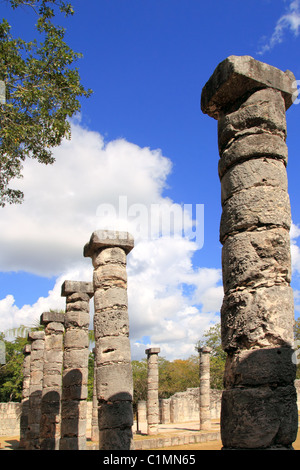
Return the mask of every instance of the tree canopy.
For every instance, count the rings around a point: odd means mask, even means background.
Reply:
[[[7,0],[13,9],[23,6],[31,8],[37,19],[36,28],[40,42],[35,39],[29,42],[22,39],[13,37],[10,24],[4,18],[0,24],[0,80],[5,82],[6,103],[0,105],[0,206],[4,206],[8,203],[22,203],[24,196],[21,190],[9,188],[11,180],[22,177],[22,164],[28,156],[44,164],[51,164],[55,161],[51,150],[60,144],[63,138],[70,138],[70,118],[80,110],[80,97],[89,97],[92,90],[86,90],[81,83],[78,69],[73,65],[82,55],[72,50],[64,41],[65,29],[54,23],[54,19],[63,15],[67,17],[74,14],[73,6],[64,0]]]

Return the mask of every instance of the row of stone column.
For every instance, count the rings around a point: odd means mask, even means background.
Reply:
[[[21,433],[20,446],[29,449],[52,450],[57,449],[84,449],[86,444],[86,405],[87,391],[89,343],[89,301],[93,293],[93,287],[91,283],[72,281],[65,281],[62,287],[62,295],[66,297],[66,313],[46,312],[41,315],[40,323],[45,326],[44,331],[34,331],[27,334],[31,344],[26,345],[24,352],[23,381],[23,402],[21,422]]]

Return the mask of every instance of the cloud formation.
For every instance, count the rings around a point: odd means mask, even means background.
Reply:
[[[267,40],[258,52],[259,55],[262,55],[268,51],[274,48],[277,44],[282,43],[284,39],[284,35],[287,30],[290,30],[294,36],[298,36],[300,27],[300,0],[294,0],[289,3],[289,5],[285,12],[278,20],[275,27],[274,31],[269,40]]]
[[[91,281],[93,270],[91,260],[83,257],[83,247],[94,230],[108,228],[131,231],[135,239],[135,248],[128,256],[128,291],[132,358],[143,357],[145,348],[152,344],[160,344],[162,355],[171,359],[194,354],[194,347],[206,328],[217,320],[222,298],[221,274],[219,269],[195,268],[192,262],[193,254],[201,247],[193,237],[196,222],[204,223],[193,219],[192,214],[184,211],[184,207],[163,196],[172,167],[172,162],[157,149],[142,148],[123,139],[106,142],[100,134],[83,128],[79,123],[72,123],[72,141],[66,141],[53,152],[57,162],[52,166],[43,166],[32,160],[25,161],[23,173],[24,179],[16,181],[26,196],[23,205],[4,207],[0,221],[0,241],[2,249],[0,255],[1,270],[9,272],[20,270],[42,276],[55,276],[57,281],[46,297],[38,297],[35,303],[18,308],[9,292],[0,302],[0,332],[23,324],[30,325],[38,319],[42,312],[50,309],[65,309],[65,299],[60,296],[61,285],[65,279]],[[165,222],[172,218],[172,236],[158,236],[161,231],[157,220]],[[186,230],[182,235],[182,221]],[[94,306],[91,301],[91,318]],[[126,210],[121,207],[126,201]]]

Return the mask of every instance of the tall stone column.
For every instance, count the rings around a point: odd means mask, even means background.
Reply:
[[[95,348],[93,348],[94,360],[94,374],[93,393],[92,408],[91,429],[91,440],[94,441],[99,441],[98,417],[98,404],[96,386],[96,363]]]
[[[160,348],[150,348],[145,351],[147,355],[147,434],[150,435],[158,434],[159,414],[159,407],[158,390],[159,384],[158,361],[158,355],[160,351]]]
[[[23,364],[23,377],[22,400],[22,407],[20,421],[20,441],[19,445],[21,449],[22,448],[26,447],[26,435],[28,427],[29,400],[30,392],[30,360],[31,346],[30,344],[26,344],[23,350],[24,357]]]
[[[92,258],[94,269],[93,281],[94,287],[94,326],[96,357],[96,381],[98,405],[99,439],[99,450],[118,450],[133,449],[133,437],[132,433],[133,419],[132,401],[133,393],[133,387],[130,346],[127,289],[126,256],[133,248],[134,242],[130,234],[126,232],[104,231],[97,231],[92,234],[89,242],[84,246],[84,256]]]
[[[93,295],[93,288],[92,283],[77,281],[65,281],[62,286],[62,296],[66,296],[65,330],[63,362],[62,394],[61,411],[61,429],[60,450],[86,450],[86,427],[87,405],[86,401],[88,393],[87,387],[88,377],[89,335],[89,325],[90,321],[89,306],[90,299]]]
[[[38,450],[40,447],[39,439],[41,414],[41,405],[43,382],[44,353],[45,335],[44,331],[33,331],[28,333],[28,339],[31,343],[30,366],[30,379],[29,398],[28,421],[28,429],[26,435],[26,449],[31,450]]]
[[[200,385],[199,390],[199,408],[200,426],[200,430],[211,430],[211,421],[210,398],[210,360],[211,348],[205,346],[198,349],[200,362],[199,360],[199,364]]]
[[[291,276],[289,231],[291,220],[286,171],[287,157],[285,112],[292,105],[294,76],[290,71],[283,72],[276,68],[255,60],[248,56],[231,56],[220,63],[202,90],[201,107],[203,112],[218,120],[219,172],[221,187],[222,214],[220,228],[220,240],[223,245],[222,258],[224,297],[221,312],[222,345],[227,354],[227,360],[224,380],[225,390],[222,397],[221,434],[224,448],[240,449],[279,448],[290,449],[296,437],[298,422],[295,386],[295,366],[292,361],[294,313],[293,308],[293,294],[290,285]]]
[[[40,323],[45,326],[44,364],[43,385],[41,404],[40,441],[40,450],[58,450],[59,446],[60,430],[61,419],[60,410],[62,383],[63,343],[64,325],[64,314],[57,312],[44,312],[41,316]]]

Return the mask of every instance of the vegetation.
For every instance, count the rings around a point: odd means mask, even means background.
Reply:
[[[91,90],[85,90],[80,81],[78,70],[74,67],[74,63],[80,58],[81,54],[74,52],[64,41],[65,30],[56,24],[56,17],[73,15],[74,11],[72,5],[64,0],[7,0],[13,9],[20,7],[30,7],[37,20],[36,29],[33,34],[43,41],[39,42],[34,37],[32,41],[27,42],[20,38],[14,38],[11,33],[11,27],[5,18],[0,25],[0,80],[5,82],[6,96],[6,102],[0,105],[0,206],[4,206],[8,203],[21,203],[24,196],[20,190],[8,188],[12,179],[21,177],[22,163],[28,157],[33,158],[44,164],[52,164],[54,160],[52,153],[52,149],[60,144],[63,138],[70,138],[70,124],[69,119],[80,110],[79,97],[87,97],[91,94]]]

